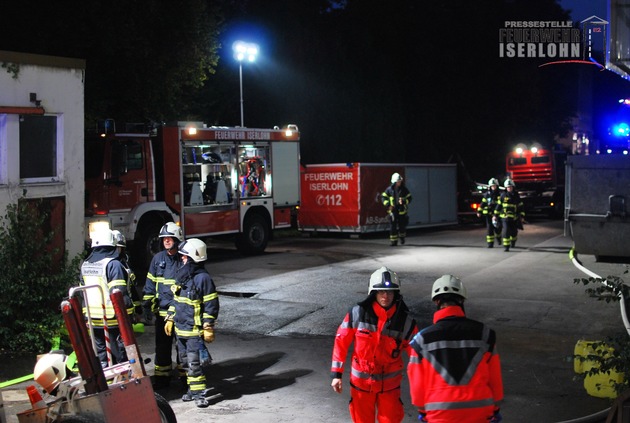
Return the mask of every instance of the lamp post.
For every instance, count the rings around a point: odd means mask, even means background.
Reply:
[[[245,59],[248,62],[253,62],[255,61],[259,51],[259,47],[257,44],[242,42],[244,41],[236,41],[233,45],[234,58],[239,62],[239,72],[240,94],[240,103],[241,123],[241,127],[244,127],[244,119],[243,96],[242,67],[242,63]]]

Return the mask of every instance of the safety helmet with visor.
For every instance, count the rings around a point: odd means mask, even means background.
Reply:
[[[433,285],[432,290],[431,300],[435,300],[438,296],[448,294],[461,296],[463,299],[467,298],[467,293],[462,281],[458,278],[452,275],[443,275],[435,281]]]
[[[33,374],[34,379],[47,393],[51,394],[66,377],[67,371],[67,364],[68,356],[64,354],[51,352],[42,356],[36,363]]]
[[[506,188],[512,186],[510,187],[515,187],[515,184],[513,180],[511,179],[506,179],[504,183],[504,187]]]
[[[395,183],[399,182],[403,180],[402,176],[398,173],[393,173],[391,177],[391,183]]]
[[[495,178],[491,178],[488,183],[488,186],[490,186],[494,185],[498,187],[499,185],[499,181]]]
[[[207,248],[206,244],[201,240],[196,238],[192,238],[182,242],[179,246],[178,251],[181,255],[189,257],[196,263],[204,262],[207,258]]]
[[[164,225],[163,225],[160,231],[159,236],[161,238],[167,237],[171,237],[176,239],[180,242],[184,240],[183,232],[180,226],[173,222],[168,222]]]
[[[373,291],[400,291],[400,281],[396,273],[387,267],[384,266],[373,272],[370,278],[369,284],[368,295],[372,294]]]
[[[98,247],[109,246],[111,247],[116,246],[116,241],[114,237],[114,234],[112,230],[108,228],[102,228],[91,234],[91,247],[93,248]]]

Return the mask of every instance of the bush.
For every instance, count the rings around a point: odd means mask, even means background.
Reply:
[[[623,376],[623,382],[618,382],[611,379],[610,384],[618,395],[630,388],[630,335],[626,330],[617,334],[607,337],[604,341],[592,343],[591,347],[597,354],[582,356],[575,356],[574,358],[583,362],[588,361],[595,365],[582,374],[584,376],[609,375],[615,371]],[[630,311],[630,287],[618,276],[609,276],[604,279],[600,278],[582,278],[574,279],[574,283],[583,285],[596,284],[596,287],[588,288],[584,292],[598,300],[608,302],[625,301],[625,305]],[[627,269],[624,273],[628,273]]]
[[[63,326],[63,320],[60,310],[60,302],[67,296],[69,287],[78,284],[80,273],[79,265],[82,257],[78,255],[69,262],[67,253],[62,254],[59,248],[52,247],[57,228],[47,231],[49,214],[42,200],[30,201],[22,200],[8,206],[4,217],[0,217],[0,261],[2,268],[0,275],[0,322],[0,349],[16,352],[30,352],[41,353],[51,350],[51,341],[61,333]]]

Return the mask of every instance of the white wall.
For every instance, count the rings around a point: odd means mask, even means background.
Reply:
[[[71,257],[83,250],[84,210],[84,94],[85,62],[82,60],[0,51],[0,214],[4,215],[7,204],[14,203],[23,196],[29,199],[52,197],[65,197],[66,247]],[[58,159],[57,164],[58,180],[30,182],[20,181],[19,156],[19,107],[35,108],[36,104],[30,101],[30,93],[36,93],[46,115],[57,116]]]

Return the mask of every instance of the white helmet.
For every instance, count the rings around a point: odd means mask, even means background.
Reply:
[[[65,354],[59,353],[48,353],[41,357],[37,362],[34,369],[34,379],[47,393],[51,394],[66,377],[66,363],[68,358]]]
[[[180,242],[184,240],[183,232],[180,226],[173,222],[167,222],[161,229],[159,235],[160,238],[168,237],[177,238]]]
[[[114,237],[115,242],[115,246],[120,247],[126,248],[126,239],[122,233],[121,232],[117,230],[113,230],[112,232]]]
[[[193,261],[197,263],[205,261],[207,258],[206,248],[206,243],[196,238],[192,238],[185,241],[179,245],[178,252],[183,255],[190,257]]]
[[[488,186],[490,186],[494,185],[499,186],[499,181],[495,178],[491,178],[488,183]]]
[[[397,274],[393,271],[386,267],[382,267],[372,273],[369,284],[368,295],[372,293],[372,291],[379,291],[383,290],[392,291],[400,291],[400,282]]]
[[[460,296],[465,299],[467,296],[466,290],[463,284],[460,279],[452,275],[444,275],[437,279],[434,283],[432,289],[432,294],[431,299],[434,300],[437,296],[445,294],[455,294]]]
[[[391,177],[391,183],[395,183],[403,180],[402,176],[398,173],[393,173]]]
[[[92,248],[96,247],[109,246],[116,246],[116,242],[113,231],[110,229],[100,229],[92,234],[91,237],[92,242],[91,245]]]
[[[509,179],[506,179],[504,183],[504,187],[506,188],[510,186],[515,187],[515,184],[513,180],[508,178]]]

